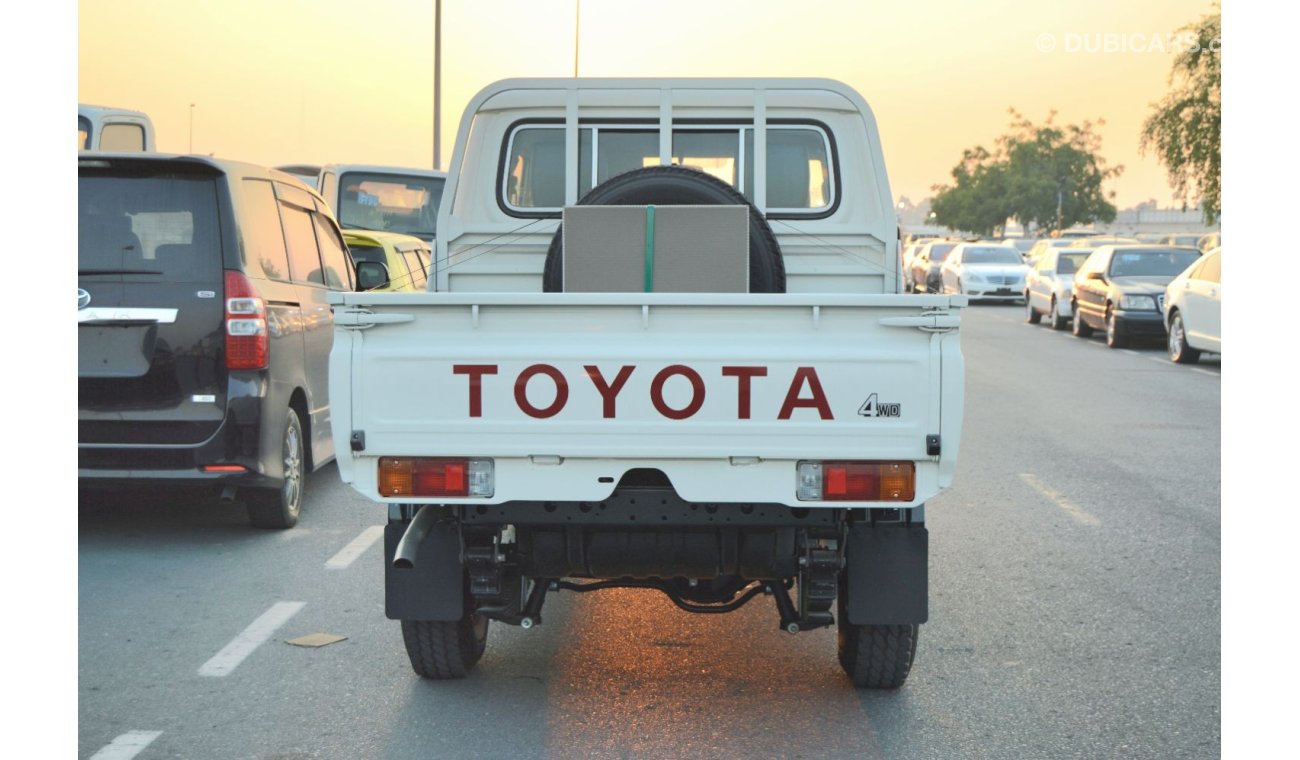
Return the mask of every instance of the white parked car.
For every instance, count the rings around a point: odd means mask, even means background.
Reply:
[[[1030,324],[1039,324],[1045,314],[1048,318],[1049,323],[1055,331],[1069,328],[1072,317],[1073,282],[1075,273],[1092,252],[1090,248],[1071,247],[1047,248],[1027,273],[1025,290],[1026,318]]]
[[[1019,300],[1024,298],[1026,274],[1028,270],[1018,250],[1010,245],[970,243],[961,243],[949,254],[940,270],[942,292],[968,295],[971,299],[1008,300]]]
[[[1168,337],[1167,346],[1171,360],[1178,363],[1195,363],[1203,352],[1221,353],[1221,309],[1222,291],[1220,262],[1221,248],[1215,248],[1174,279],[1166,288],[1164,302],[1164,318]]]

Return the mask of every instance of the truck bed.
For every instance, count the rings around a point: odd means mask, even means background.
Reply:
[[[964,298],[936,295],[738,294],[333,293],[336,334],[331,360],[333,414],[341,477],[371,499],[385,501],[376,488],[379,456],[485,457],[495,460],[496,493],[488,499],[437,499],[442,503],[498,503],[520,500],[588,501],[606,498],[630,469],[658,468],[687,502],[779,502],[794,507],[853,506],[796,500],[794,464],[801,460],[914,461],[917,474],[915,500],[890,507],[918,506],[951,482],[960,437],[963,370],[957,330]]]

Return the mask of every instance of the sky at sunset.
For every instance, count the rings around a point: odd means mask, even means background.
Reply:
[[[1174,203],[1165,172],[1153,156],[1139,156],[1138,134],[1142,120],[1166,90],[1173,46],[1154,42],[1213,9],[1209,1],[1163,0],[872,2],[793,3],[786,0],[660,0],[652,4],[605,0],[581,1],[581,76],[804,76],[840,79],[861,92],[876,112],[894,195],[918,201],[942,184],[966,147],[991,144],[1007,128],[1011,106],[1038,122],[1056,109],[1060,123],[1104,119],[1102,154],[1126,170],[1108,185],[1121,209],[1154,197],[1162,206]],[[265,164],[350,162],[429,167],[432,163],[433,0],[192,0],[82,0],[77,17],[77,98],[82,102],[144,110],[154,121],[160,151],[188,152],[191,109],[194,151]],[[444,0],[442,14],[442,162],[447,165],[462,109],[476,91],[498,78],[573,75],[575,0]]]

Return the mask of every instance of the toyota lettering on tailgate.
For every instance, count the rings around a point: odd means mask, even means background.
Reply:
[[[686,365],[676,364],[658,369],[649,385],[649,400],[657,412],[666,419],[683,420],[692,417],[703,407],[707,393],[706,379],[699,371]],[[534,364],[522,370],[513,380],[513,398],[520,411],[533,418],[544,419],[555,417],[565,409],[570,393],[570,381],[560,369],[548,364]],[[787,383],[787,390],[779,410],[775,410],[777,420],[790,420],[797,409],[812,409],[823,421],[834,419],[825,391],[814,367],[797,367],[788,379],[773,377],[770,381]],[[596,365],[584,365],[583,382],[590,382],[602,400],[602,416],[607,419],[617,418],[619,397],[628,381],[638,370],[637,365],[625,365],[608,378]],[[470,419],[483,416],[483,388],[488,385],[490,392],[504,390],[510,381],[502,377],[497,388],[490,377],[499,375],[499,366],[492,364],[457,364],[452,366],[452,374],[468,378],[467,409]],[[716,383],[726,383],[735,389],[737,420],[752,419],[752,385],[768,377],[768,368],[764,366],[722,366]],[[675,377],[684,380],[690,387],[689,400],[683,405],[671,406],[665,398],[664,386]],[[535,405],[527,396],[530,385],[553,388],[552,402],[544,406]]]

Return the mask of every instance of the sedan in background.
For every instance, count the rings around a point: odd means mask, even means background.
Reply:
[[[1079,337],[1089,337],[1094,330],[1105,330],[1107,347],[1118,348],[1125,347],[1134,336],[1163,337],[1165,332],[1161,306],[1167,285],[1201,256],[1199,249],[1183,247],[1128,245],[1124,246],[1102,246],[1092,252],[1076,274],[1074,279],[1073,334]]]
[[[1221,248],[1215,248],[1173,280],[1166,288],[1164,303],[1164,319],[1167,330],[1167,346],[1170,359],[1177,363],[1196,363],[1202,352],[1221,353]]]
[[[1069,246],[1062,248],[1050,249],[1038,259],[1034,267],[1030,269],[1026,277],[1025,301],[1027,323],[1039,324],[1045,314],[1050,324],[1054,330],[1064,330],[1069,326],[1072,316],[1074,275],[1091,253],[1091,249]]]
[[[915,256],[912,266],[911,277],[914,291],[919,293],[930,292],[941,292],[940,268],[949,252],[958,245],[958,241],[950,240],[933,240],[926,243]]]
[[[973,300],[1019,300],[1023,298],[1027,268],[1017,250],[1011,246],[997,244],[961,243],[950,252],[940,269],[942,292],[967,295]]]

